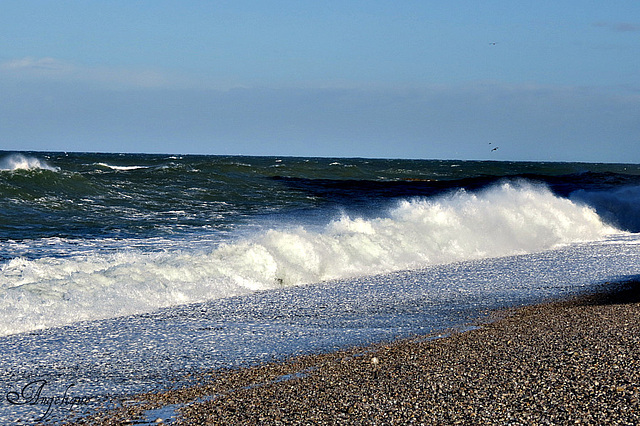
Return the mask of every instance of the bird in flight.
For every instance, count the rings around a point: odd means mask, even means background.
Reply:
[[[495,46],[497,43],[498,42],[491,42],[488,44]]]

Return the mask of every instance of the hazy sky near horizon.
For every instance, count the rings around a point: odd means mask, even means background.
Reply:
[[[143,152],[264,155],[618,162],[640,163],[640,4],[637,0],[512,2],[506,1],[245,1],[132,1],[4,0],[0,5],[0,150]]]

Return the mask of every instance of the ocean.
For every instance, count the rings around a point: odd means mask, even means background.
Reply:
[[[131,393],[162,389],[188,381],[187,376],[213,368],[232,368],[304,353],[328,351],[466,326],[490,310],[590,291],[611,283],[640,277],[640,165],[620,164],[221,156],[85,153],[0,152],[0,344],[4,399],[0,407],[0,422],[42,418],[53,423],[106,402],[116,404]],[[77,404],[28,403],[28,396],[37,387],[39,395],[75,395]]]

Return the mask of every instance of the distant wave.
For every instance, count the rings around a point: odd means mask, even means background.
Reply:
[[[536,252],[575,242],[597,240],[619,231],[605,224],[591,207],[554,195],[546,186],[511,182],[474,192],[462,190],[437,197],[404,199],[388,212],[369,219],[343,215],[319,230],[296,227],[264,230],[253,235],[204,250],[185,250],[179,246],[161,253],[147,253],[132,249],[106,254],[79,255],[63,258],[13,259],[0,267],[0,334],[8,334],[80,321],[151,311],[157,308],[249,293],[253,291],[416,268],[445,263]]]
[[[130,166],[120,166],[112,165],[105,163],[95,163],[96,165],[114,170],[121,171],[128,171],[132,170],[149,168],[149,166],[140,166],[136,165]]]
[[[43,160],[34,157],[26,156],[22,154],[12,154],[0,159],[0,171],[32,170],[42,170],[59,171],[59,168],[51,166]]]

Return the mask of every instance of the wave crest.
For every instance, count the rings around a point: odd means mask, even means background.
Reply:
[[[101,163],[95,163],[95,165],[99,166],[113,170],[120,171],[128,171],[140,169],[145,169],[150,167],[147,166],[139,166],[135,165],[131,166],[122,166],[112,165],[105,163],[99,162]]]
[[[574,242],[594,240],[619,231],[603,223],[592,208],[554,195],[546,187],[523,183],[505,183],[480,192],[473,193],[461,190],[449,195],[431,198],[418,198],[400,201],[386,216],[373,219],[353,218],[346,215],[332,222],[321,233],[310,232],[302,228],[287,230],[269,230],[266,235],[236,245],[242,245],[245,256],[261,258],[264,265],[274,265],[261,281],[274,281],[292,285],[359,275],[365,275],[467,260],[535,252]],[[246,257],[238,265],[240,270],[243,264],[256,265]]]
[[[0,170],[3,171],[30,170],[40,170],[59,171],[59,168],[51,166],[45,161],[34,157],[26,156],[22,154],[12,154],[0,159]]]

